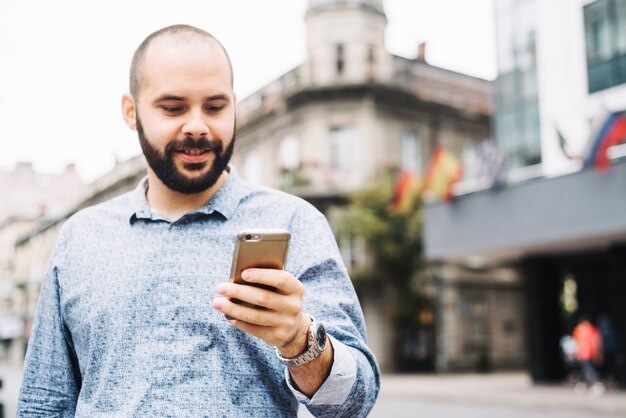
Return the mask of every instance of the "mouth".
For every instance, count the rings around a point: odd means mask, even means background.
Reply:
[[[206,161],[209,157],[212,152],[211,150],[206,148],[202,149],[194,148],[182,148],[176,150],[175,153],[179,158],[185,162],[190,163],[200,163]]]

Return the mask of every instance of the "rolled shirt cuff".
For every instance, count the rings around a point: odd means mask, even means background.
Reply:
[[[339,405],[345,402],[356,380],[356,362],[346,345],[340,342],[329,335],[329,339],[334,350],[333,357],[333,364],[329,375],[311,399],[296,389],[293,384],[287,367],[285,369],[285,379],[289,388],[299,402],[305,406],[334,405]]]

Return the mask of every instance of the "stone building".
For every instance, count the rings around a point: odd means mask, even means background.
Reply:
[[[41,173],[34,170],[32,164],[27,162],[20,162],[11,170],[0,170],[0,223],[11,217],[36,217],[42,215],[56,215],[64,211],[81,200],[86,190],[77,173],[74,164],[69,164],[63,172],[57,174]]]

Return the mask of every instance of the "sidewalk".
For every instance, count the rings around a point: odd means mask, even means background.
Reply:
[[[533,385],[527,374],[521,373],[470,374],[408,375],[385,375],[382,380],[380,397],[387,399],[410,398],[449,403],[457,403],[512,407],[542,411],[573,411],[587,413],[597,416],[619,416],[626,417],[626,392],[620,391],[607,392],[595,397],[585,393],[576,393],[573,387],[562,384],[546,385]]]
[[[576,393],[573,387],[564,385],[533,385],[526,373],[495,373],[491,374],[385,375],[382,379],[380,398],[389,400],[396,399],[417,399],[435,402],[458,404],[468,404],[509,407],[536,411],[557,412],[569,411],[589,414],[593,416],[617,416],[626,417],[626,391],[608,392],[596,397]],[[10,366],[5,363],[0,363],[0,378],[5,382],[0,392],[0,402],[5,403],[5,413],[8,418],[14,416],[21,377],[21,368],[17,366]]]

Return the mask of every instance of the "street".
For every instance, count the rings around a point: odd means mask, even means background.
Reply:
[[[399,418],[419,417],[438,418],[463,417],[464,418],[591,418],[599,415],[584,414],[580,414],[572,412],[560,412],[538,411],[530,409],[497,407],[486,405],[476,405],[436,402],[414,399],[406,399],[380,398],[376,404],[373,411],[369,416],[373,418],[386,418],[390,417]]]
[[[623,392],[609,392],[597,397],[586,394],[578,394],[570,387],[562,385],[533,385],[525,373],[513,373],[440,375],[387,375],[383,377],[380,395],[370,417],[377,418],[391,417],[396,418],[421,417],[435,418],[452,417],[477,418],[569,418],[622,417],[626,416],[626,397]],[[6,417],[14,417],[22,370],[17,366],[10,366],[5,363],[0,363],[0,378],[5,382],[0,392],[0,400],[4,405]],[[305,418],[312,416],[302,407],[298,417]]]

